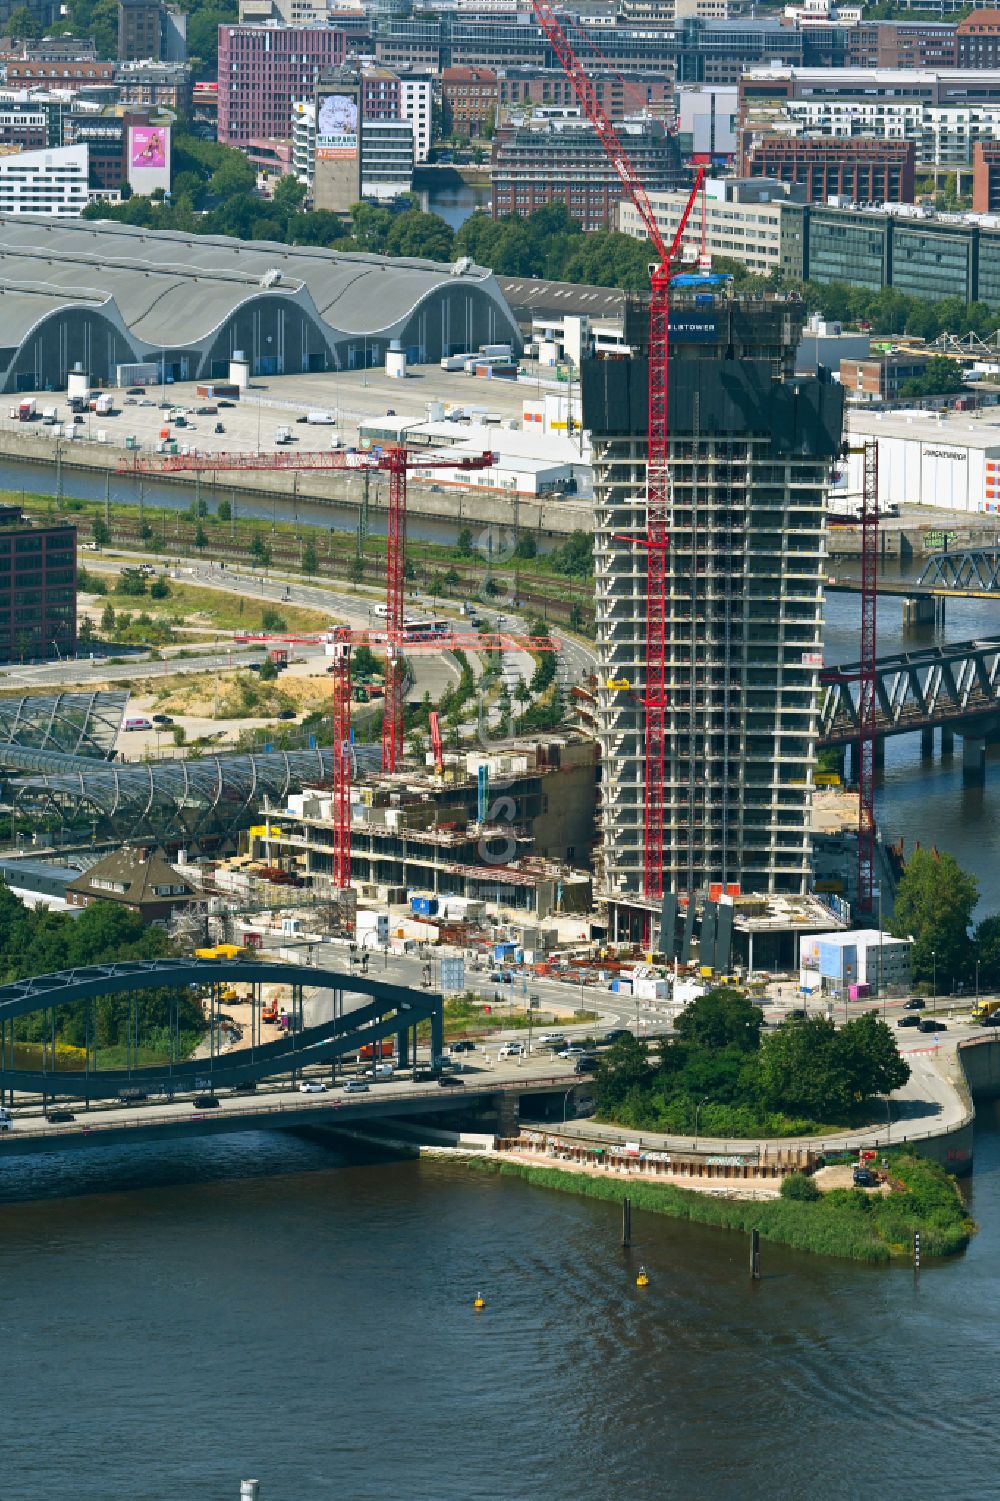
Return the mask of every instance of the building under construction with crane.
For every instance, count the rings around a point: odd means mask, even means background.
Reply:
[[[595,468],[595,566],[601,674],[597,714],[603,762],[600,885],[608,895],[620,933],[641,931],[669,894],[806,892],[810,876],[808,817],[822,659],[822,614],[826,496],[832,462],[842,443],[840,387],[814,378],[794,378],[793,360],[802,318],[801,305],[785,299],[749,300],[702,284],[696,292],[673,291],[670,316],[669,473],[663,666],[666,709],[662,793],[662,891],[645,891],[645,841],[648,566],[642,542],[647,526],[648,359],[590,363],[583,369],[584,422],[593,432]],[[641,341],[642,320],[637,317],[633,343]]]
[[[625,335],[634,357],[627,361],[592,361],[582,366],[583,422],[592,435],[595,476],[595,566],[599,662],[598,730],[603,762],[600,883],[608,899],[611,939],[634,938],[673,953],[679,904],[687,908],[686,948],[697,901],[748,894],[806,895],[810,878],[809,808],[817,732],[826,500],[832,464],[842,445],[842,392],[827,380],[794,377],[794,355],[802,325],[802,305],[790,298],[736,297],[729,277],[709,275],[705,258],[685,264],[679,247],[704,177],[700,168],[671,244],[664,241],[644,183],[550,0],[532,0],[533,8],[655,251],[649,303],[636,309]],[[597,50],[584,32],[582,48]]]

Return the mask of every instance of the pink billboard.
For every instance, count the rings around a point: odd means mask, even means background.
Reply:
[[[165,129],[151,126],[137,126],[131,128],[131,167],[136,168],[165,169],[166,165],[167,134]]]

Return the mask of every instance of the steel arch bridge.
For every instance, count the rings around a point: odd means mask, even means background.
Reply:
[[[995,595],[1000,593],[1000,547],[994,546],[938,553],[932,556],[925,565],[917,581],[918,588],[969,595]]]
[[[46,974],[0,986],[0,1103],[6,1090],[71,1097],[86,1101],[119,1097],[126,1090],[158,1095],[230,1087],[285,1073],[295,1077],[306,1065],[335,1062],[365,1044],[395,1037],[399,1064],[406,1065],[420,1024],[430,1022],[432,1056],[439,1056],[443,1045],[443,1007],[440,995],[337,969],[242,959],[203,960],[182,958],[111,963]],[[209,1032],[212,1050],[207,1058],[183,1059],[173,1056],[163,1064],[99,1070],[92,1002],[102,996],[124,993],[132,999],[141,990],[203,986],[210,995]],[[250,1046],[219,1053],[215,1047],[223,983],[249,984],[253,993]],[[76,1004],[86,1006],[84,1068],[55,1069],[55,1009]],[[42,1068],[24,1069],[14,1066],[14,1022],[20,1017],[47,1010],[51,1015],[51,1047],[42,1044]],[[267,982],[288,985],[292,993],[289,1031],[276,1041],[262,1040],[260,987]],[[307,987],[333,991],[331,1020],[307,1027],[303,1020],[303,992]]]
[[[962,723],[1000,713],[1000,636],[878,658],[876,682],[876,735],[883,738],[944,724],[959,727]],[[823,671],[821,681],[824,691],[820,707],[819,740],[820,746],[841,746],[856,740],[858,732],[859,663],[851,663]]]

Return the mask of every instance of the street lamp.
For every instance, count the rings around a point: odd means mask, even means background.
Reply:
[[[932,1012],[936,1014],[936,951],[932,950],[933,978],[932,1005]]]
[[[975,962],[975,1001],[978,1009],[979,995],[979,976],[980,962],[977,958]]]
[[[695,1149],[697,1149],[698,1131],[698,1123],[700,1110],[703,1105],[709,1101],[710,1097],[705,1097],[695,1105],[695,1120],[694,1143]]]
[[[563,1125],[565,1128],[568,1103],[568,1099],[577,1086],[574,1084],[564,1093],[563,1116]]]

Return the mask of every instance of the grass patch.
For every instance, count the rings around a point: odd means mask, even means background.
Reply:
[[[964,1250],[976,1228],[967,1215],[954,1180],[936,1163],[909,1154],[893,1153],[890,1170],[901,1191],[882,1197],[859,1190],[835,1190],[815,1202],[779,1199],[764,1202],[723,1199],[669,1185],[654,1185],[538,1167],[507,1159],[472,1159],[469,1168],[519,1178],[535,1186],[618,1203],[627,1195],[637,1209],[746,1233],[756,1228],[765,1239],[799,1250],[875,1264],[885,1264],[896,1258],[911,1258],[913,1233],[919,1231],[923,1256],[949,1256]]]

